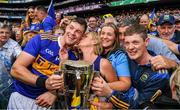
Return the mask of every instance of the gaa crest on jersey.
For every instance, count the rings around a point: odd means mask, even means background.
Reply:
[[[140,78],[141,81],[144,82],[148,79],[149,75],[148,73],[143,73]]]

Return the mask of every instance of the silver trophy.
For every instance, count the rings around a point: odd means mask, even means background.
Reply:
[[[85,109],[89,108],[90,105],[89,105],[88,101],[90,93],[90,85],[92,81],[93,76],[94,74],[93,65],[87,62],[83,61],[77,61],[67,60],[61,64],[61,72],[63,73],[64,77],[64,90],[62,95],[61,93],[61,99],[65,100],[63,102],[63,109]],[[59,100],[61,101],[63,100]]]

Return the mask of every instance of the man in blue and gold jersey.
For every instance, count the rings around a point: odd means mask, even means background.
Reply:
[[[53,79],[52,74],[59,68],[59,64],[61,61],[59,58],[59,51],[63,50],[67,50],[67,51],[69,55],[69,59],[74,60],[76,60],[76,57],[70,49],[69,49],[80,41],[85,31],[86,31],[87,25],[84,19],[80,18],[77,18],[71,21],[71,22],[66,28],[65,32],[63,36],[58,37],[51,35],[45,34],[37,35],[30,40],[27,44],[23,51],[15,62],[12,68],[11,73],[11,74],[14,78],[15,92],[12,93],[9,102],[8,109],[50,109],[56,99],[56,95],[53,94],[53,89],[57,89],[50,85],[54,83],[53,81],[57,81],[55,80],[50,80],[48,79]],[[62,75],[57,77],[59,82],[60,82],[59,87],[63,89],[63,80]]]
[[[35,16],[39,19],[37,20],[41,21],[41,27],[40,32],[43,33],[43,32],[48,33],[52,33],[52,31],[56,24],[55,20],[50,16],[48,16],[46,8],[45,8],[42,6],[37,6],[35,9]]]

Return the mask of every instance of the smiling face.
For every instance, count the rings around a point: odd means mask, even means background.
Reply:
[[[90,17],[88,23],[89,21],[89,27],[94,28],[98,27],[97,26],[97,19],[94,17]]]
[[[169,23],[165,23],[159,26],[158,27],[158,31],[159,35],[162,39],[166,39],[169,40],[171,38],[175,31],[175,26]]]
[[[134,34],[129,36],[125,36],[124,44],[126,51],[127,52],[129,57],[131,58],[129,59],[136,60],[140,60],[143,56],[143,55],[146,51],[147,50],[146,47],[148,44],[148,39],[147,37],[144,41],[143,38],[142,39],[141,34],[136,34],[136,33]]]
[[[115,42],[116,38],[115,33],[113,28],[108,26],[104,26],[106,27],[103,27],[100,33],[100,36],[103,48],[108,49],[114,48],[113,47],[113,46]]]
[[[34,14],[34,9],[33,8],[29,8],[27,13],[28,13],[29,18],[34,19],[35,15]]]
[[[74,22],[72,21],[66,28],[64,35],[65,43],[67,46],[72,46],[76,44],[78,44],[81,39],[83,35],[85,30],[83,25],[79,24],[78,22]]]

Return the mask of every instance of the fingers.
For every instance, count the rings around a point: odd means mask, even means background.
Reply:
[[[94,94],[99,95],[97,96],[101,96],[101,95],[103,91],[103,80],[101,78],[97,77],[95,78],[94,79],[91,85],[91,89],[93,90]]]
[[[64,87],[64,84],[63,75],[53,75],[49,77],[46,81],[46,87],[49,91],[50,90],[60,89]]]
[[[157,70],[162,69],[164,68],[166,64],[164,60],[165,60],[162,56],[158,55],[159,56],[156,56],[152,58],[151,58],[150,62],[153,68],[153,70]]]
[[[49,84],[53,85],[52,86],[57,84],[58,83],[63,83],[63,77],[62,76],[64,75],[51,75],[53,76],[48,78]]]
[[[51,105],[49,104],[47,104],[49,103],[44,100],[40,98],[37,98],[36,100],[36,104],[43,107],[49,108]]]

